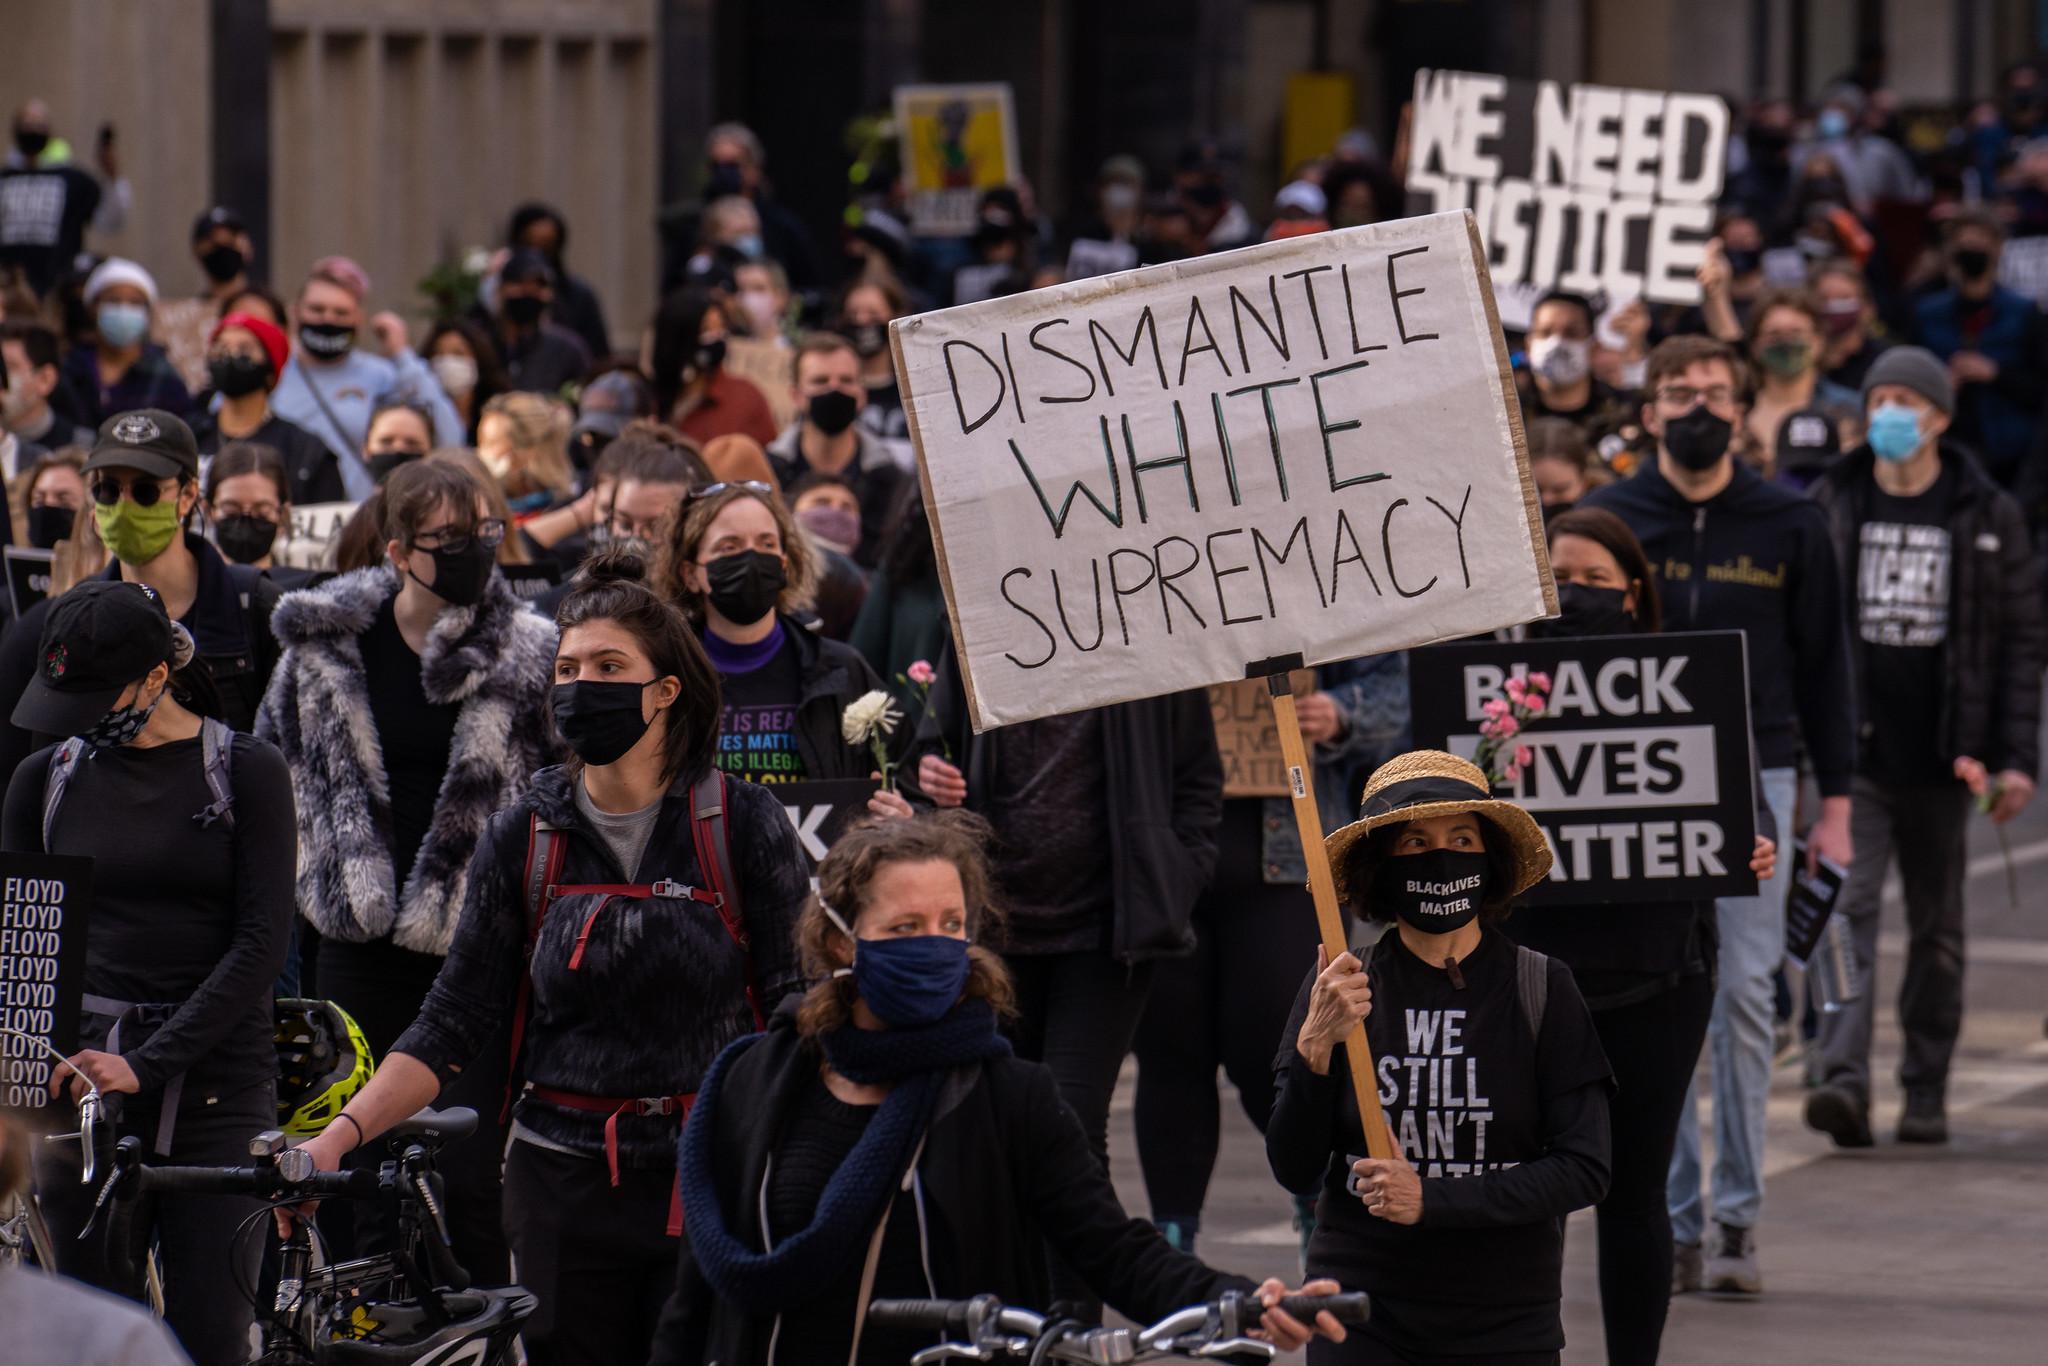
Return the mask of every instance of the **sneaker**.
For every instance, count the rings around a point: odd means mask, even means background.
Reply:
[[[1704,1289],[1716,1293],[1760,1294],[1763,1288],[1754,1231],[1716,1221],[1717,1237],[1713,1255],[1706,1259]]]
[[[1192,1218],[1154,1218],[1155,1227],[1169,1245],[1177,1251],[1188,1254],[1192,1254],[1200,1221]]]
[[[1804,1117],[1807,1126],[1830,1137],[1838,1149],[1867,1148],[1875,1146],[1866,1106],[1860,1097],[1844,1086],[1824,1084],[1809,1092],[1805,1100]]]
[[[1943,1098],[1939,1093],[1924,1091],[1908,1091],[1897,1131],[1897,1141],[1903,1144],[1945,1144],[1950,1140]]]
[[[1674,1295],[1699,1292],[1703,1287],[1704,1260],[1701,1244],[1697,1242],[1676,1242],[1674,1249],[1672,1291]]]

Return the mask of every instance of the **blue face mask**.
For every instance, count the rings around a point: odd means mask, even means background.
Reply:
[[[856,938],[837,912],[827,906],[826,915],[855,942],[853,968],[839,970],[834,975],[852,975],[857,992],[877,1017],[892,1028],[914,1028],[932,1025],[945,1017],[959,1001],[971,971],[967,941],[946,936],[917,936],[874,940]]]
[[[1884,403],[1872,414],[1867,425],[1867,438],[1875,454],[1881,459],[1897,462],[1912,458],[1922,443],[1918,414],[1908,406],[1897,403]]]
[[[1821,140],[1833,140],[1845,137],[1849,131],[1849,122],[1846,114],[1839,110],[1831,108],[1823,111],[1817,120],[1816,133]]]
[[[149,311],[145,306],[128,303],[108,302],[100,305],[96,311],[96,326],[100,338],[109,345],[118,348],[126,348],[140,342],[147,335],[150,319]]]
[[[732,244],[735,250],[749,260],[758,260],[763,257],[765,248],[761,234],[747,233],[737,237]]]

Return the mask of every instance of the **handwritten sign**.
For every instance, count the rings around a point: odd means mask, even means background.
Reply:
[[[1473,218],[1462,211],[1297,238],[900,319],[890,330],[975,729],[1243,678],[1248,663],[1299,653],[1305,666],[1473,634],[1555,613],[1555,600],[1520,420]]]
[[[87,928],[90,917],[93,862],[89,859],[25,853],[0,854],[0,1032],[0,1051],[0,1107],[34,1110],[50,1102],[47,1087],[53,1065],[40,1047],[16,1035],[28,1035],[67,1056],[77,1052]]]
[[[1695,278],[1725,179],[1729,110],[1718,96],[1636,90],[1425,69],[1416,74],[1407,185],[1410,208],[1439,211],[1470,207],[1479,221],[1506,326],[1526,327],[1528,309],[1540,294],[1553,288],[1612,299],[1644,297],[1655,303],[1697,304],[1701,295]]]
[[[904,183],[913,229],[922,236],[965,236],[974,230],[981,191],[1015,183],[1021,174],[1011,88],[1006,82],[971,85],[924,85],[896,87],[893,101]]]
[[[1210,686],[1208,693],[1224,770],[1225,798],[1287,796],[1291,790],[1267,683],[1263,680],[1241,680]],[[1294,670],[1290,675],[1290,688],[1297,700],[1313,692],[1315,676],[1312,670]]]
[[[1515,738],[1531,752],[1520,779],[1501,791],[1533,814],[1551,844],[1555,862],[1549,880],[1526,893],[1528,903],[1565,905],[1702,899],[1755,894],[1756,881],[1749,868],[1756,826],[1745,643],[1739,631],[1541,641],[1460,643],[1415,651],[1409,657],[1415,744],[1473,756],[1486,702],[1501,696],[1508,677],[1546,671],[1553,681],[1546,712]]]

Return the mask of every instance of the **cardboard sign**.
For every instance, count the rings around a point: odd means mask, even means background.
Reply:
[[[1704,899],[1755,894],[1757,883],[1749,868],[1756,829],[1745,641],[1738,631],[1467,643],[1416,650],[1409,659],[1415,745],[1473,757],[1486,702],[1502,695],[1507,677],[1545,671],[1553,681],[1546,711],[1515,738],[1533,757],[1515,784],[1495,790],[1527,809],[1547,834],[1555,860],[1550,879],[1525,895],[1531,905],[1564,905]]]
[[[67,1056],[77,1051],[87,932],[91,912],[93,863],[90,859],[27,853],[0,854],[0,1028],[32,1036]],[[47,1086],[54,1065],[43,1051],[12,1033],[0,1032],[0,1107],[33,1110],[50,1103]]]
[[[1727,105],[1714,95],[1657,92],[1423,69],[1416,76],[1407,180],[1410,211],[1474,210],[1500,288],[1502,321],[1511,328],[1527,326],[1527,305],[1551,287],[1615,300],[1643,296],[1655,303],[1697,304],[1701,295],[1695,278],[1726,176]]]
[[[498,566],[512,592],[523,601],[530,603],[543,596],[561,582],[562,572],[560,566],[552,562],[545,561],[526,564],[508,564]]]
[[[1224,773],[1224,797],[1287,797],[1291,790],[1267,682],[1257,679],[1212,685],[1208,691]],[[1291,692],[1298,699],[1314,691],[1315,677],[1313,670],[1294,670],[1289,677]]]
[[[14,616],[17,620],[31,608],[49,597],[54,551],[10,545],[0,549],[0,556],[6,563],[8,590]]]
[[[868,801],[880,787],[878,780],[817,780],[772,784],[771,789],[782,803],[807,857],[813,874],[830,848],[852,823],[866,814]]]
[[[896,87],[894,109],[903,179],[913,231],[926,236],[966,236],[974,230],[981,191],[1018,181],[1021,171],[1011,89],[1007,82],[970,85],[925,85]]]
[[[1472,216],[1463,212],[1310,235],[896,320],[890,333],[975,729],[1245,678],[1248,664],[1298,654],[1305,666],[1469,635],[1555,613],[1555,599],[1518,408]]]
[[[286,567],[318,571],[335,569],[334,547],[342,531],[359,506],[351,501],[293,506],[288,536],[274,551],[275,562]]]

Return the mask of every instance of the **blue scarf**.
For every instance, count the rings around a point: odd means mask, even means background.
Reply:
[[[824,1190],[811,1223],[767,1252],[758,1251],[727,1228],[712,1159],[715,1116],[727,1067],[763,1035],[739,1039],[720,1055],[699,1087],[679,1148],[679,1181],[691,1251],[716,1294],[750,1314],[767,1314],[813,1299],[864,1247],[903,1175],[947,1073],[960,1065],[1009,1055],[1011,1046],[996,1030],[994,1011],[984,1000],[965,1000],[938,1023],[920,1029],[865,1031],[848,1025],[820,1039],[833,1070],[861,1084],[894,1084],[891,1091]],[[735,1205],[744,1209],[752,1193],[742,1193]]]

